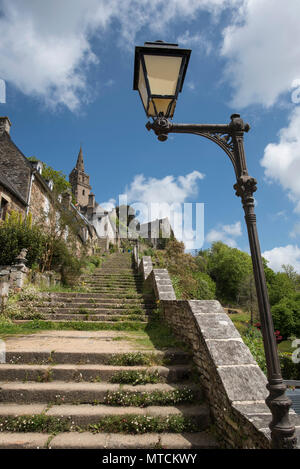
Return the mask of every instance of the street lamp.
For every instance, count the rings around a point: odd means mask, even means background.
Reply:
[[[142,102],[147,116],[155,118],[161,113],[167,118],[172,118],[174,113],[178,93],[181,92],[190,56],[191,50],[178,48],[177,44],[167,44],[161,41],[155,42],[146,42],[143,47],[136,47],[135,52],[135,60],[134,89],[139,91]]]
[[[206,138],[214,142],[223,149],[230,159],[233,165],[237,181],[234,187],[237,196],[241,198],[247,226],[249,241],[259,308],[262,334],[266,359],[268,381],[267,388],[269,392],[266,402],[272,413],[272,420],[270,425],[273,448],[295,448],[297,442],[295,434],[295,428],[289,421],[289,409],[292,403],[286,395],[286,385],[283,383],[267,289],[256,224],[256,219],[253,194],[256,190],[257,181],[252,177],[248,173],[244,148],[244,133],[250,131],[250,126],[242,121],[239,114],[232,114],[230,124],[174,124],[168,119],[173,117],[175,107],[178,94],[182,87],[191,51],[186,49],[181,49],[175,44],[168,44],[161,41],[153,43],[146,43],[141,47],[136,47],[135,58],[134,89],[139,91],[147,117],[153,117],[153,122],[147,122],[146,129],[154,131],[160,141],[166,141],[169,133],[184,133],[195,134]]]

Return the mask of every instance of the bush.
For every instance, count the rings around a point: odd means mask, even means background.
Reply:
[[[261,369],[265,374],[267,373],[266,362],[263,343],[261,332],[257,329],[253,327],[249,327],[243,335],[243,340],[250,350],[251,353]]]
[[[81,273],[81,269],[83,266],[83,261],[75,257],[73,253],[69,249],[65,241],[61,240],[55,240],[55,243],[53,251],[53,256],[51,262],[51,268],[55,269],[60,271],[62,283],[65,285],[72,285],[76,283]]]
[[[271,310],[275,329],[279,329],[284,339],[288,338],[289,336],[293,334],[296,336],[300,336],[300,302],[299,295],[300,294],[282,298],[276,305],[272,306]]]
[[[197,282],[195,290],[193,291],[194,295],[193,295],[195,299],[202,300],[210,300],[215,298],[216,294],[216,285],[215,283],[208,274],[201,272],[195,272],[197,273],[193,273],[193,277],[196,281]]]
[[[16,212],[12,212],[9,218],[0,223],[0,265],[11,265],[15,263],[17,257],[23,248],[27,248],[27,266],[30,267],[34,264],[39,263],[45,246],[45,236],[39,227],[31,224],[31,217],[29,216],[24,220],[22,219],[22,215]]]
[[[280,360],[281,368],[283,379],[290,380],[300,380],[300,363],[294,363],[291,358],[291,355],[287,353],[280,353]]]

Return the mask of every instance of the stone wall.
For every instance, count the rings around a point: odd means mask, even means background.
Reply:
[[[27,279],[29,269],[23,264],[17,264],[19,265],[5,266],[0,266],[0,283],[4,281],[8,281],[10,286],[9,288],[15,292],[20,291],[23,287]]]
[[[60,284],[61,280],[61,274],[54,271],[48,271],[44,273],[36,272],[30,272],[30,280],[31,282],[39,287],[47,287],[54,286]]]
[[[209,404],[216,435],[219,439],[221,447],[228,448],[250,449],[248,448],[265,449],[270,448],[270,432],[268,426],[271,420],[271,414],[265,402],[268,393],[266,387],[267,381],[265,376],[254,359],[231,320],[218,301],[176,300],[174,291],[168,273],[166,269],[155,269],[148,273],[152,266],[151,259],[143,257],[138,270],[144,275],[145,284],[155,292],[155,296],[159,300],[164,318],[178,338],[187,343],[192,350],[194,362],[197,368],[206,399]]]
[[[46,223],[46,217],[47,209],[51,210],[52,204],[50,197],[35,176],[32,184],[31,191],[30,204],[29,211],[32,215],[32,219],[34,223],[39,222]]]
[[[6,200],[8,201],[8,205],[7,210],[8,216],[13,211],[15,211],[21,213],[25,216],[26,205],[20,201],[14,195],[0,184],[0,203],[2,198],[2,197]]]

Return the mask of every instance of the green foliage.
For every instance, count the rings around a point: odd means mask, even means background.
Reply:
[[[139,393],[136,393],[124,391],[108,391],[105,397],[104,401],[106,405],[115,406],[129,406],[144,407],[153,405],[162,406],[170,406],[192,402],[196,399],[194,393],[190,388],[185,387],[181,389],[176,389],[169,391],[155,391]]]
[[[45,235],[39,227],[35,225],[32,226],[30,216],[23,220],[21,214],[13,211],[5,221],[0,223],[0,264],[5,265],[11,265],[15,263],[16,258],[24,247],[28,250],[27,255],[27,266],[29,267],[39,262],[43,252],[45,243]]]
[[[215,283],[209,275],[205,273],[200,271],[201,272],[194,272],[192,275],[195,280],[197,281],[195,289],[193,292],[193,295],[195,299],[204,300],[210,300],[215,298],[216,296],[216,285]]]
[[[39,415],[24,416],[14,417],[10,416],[0,417],[0,425],[1,431],[10,432],[20,432],[24,433],[31,432],[37,432],[53,434],[61,432],[69,431],[71,426],[70,422],[54,417],[43,414],[37,414]]]
[[[146,370],[142,371],[136,370],[132,370],[124,371],[123,370],[114,374],[110,380],[111,383],[130,384],[135,385],[154,384],[159,382],[160,378],[157,371],[153,372]]]
[[[227,303],[236,303],[238,300],[239,289],[242,281],[250,274],[252,267],[251,257],[246,253],[234,248],[228,246],[221,242],[214,242],[209,252],[207,269],[210,276],[216,283],[217,298]]]
[[[169,239],[165,249],[163,250],[155,250],[152,256],[153,262],[156,268],[166,268],[170,274],[174,287],[177,299],[211,299],[215,298],[216,287],[214,281],[205,273],[200,270],[199,267],[201,263],[193,256],[184,252],[184,244],[174,239]],[[151,251],[148,252],[151,256]]]
[[[291,354],[285,353],[279,353],[281,368],[283,379],[290,380],[300,380],[300,363],[294,363],[291,358]]]
[[[167,417],[140,415],[123,415],[119,416],[111,416],[103,417],[98,423],[89,425],[88,429],[94,433],[104,432],[107,433],[142,434],[147,433],[159,433],[168,432],[173,433],[192,432],[196,432],[202,429],[200,424],[195,419],[189,418],[179,415],[171,415]]]
[[[53,252],[51,260],[51,268],[60,271],[61,275],[61,280],[64,285],[73,285],[77,282],[80,275],[83,264],[81,260],[75,257],[64,240],[62,239],[57,239],[53,238],[52,241],[52,246]]]
[[[38,320],[31,320],[25,323],[19,324],[15,324],[5,317],[1,316],[0,321],[0,338],[1,338],[7,335],[16,334],[30,334],[44,330],[67,330],[92,331],[105,330],[128,331],[144,331],[146,328],[146,324],[140,322],[118,322],[114,323],[100,322],[94,322],[94,323],[83,321],[65,321],[57,322]]]
[[[267,374],[266,360],[265,357],[263,342],[261,333],[258,329],[253,327],[249,327],[242,337],[245,343],[249,348],[254,358],[264,373]]]
[[[270,304],[274,305],[278,303],[286,297],[291,297],[295,291],[295,285],[293,281],[289,277],[286,273],[282,272],[277,272],[272,278],[268,285]]]
[[[42,174],[43,178],[48,181],[51,180],[53,181],[54,189],[53,187],[54,192],[58,195],[63,193],[66,192],[71,192],[71,187],[70,183],[66,180],[66,176],[64,175],[62,171],[58,171],[53,169],[52,167],[47,165],[48,164],[43,163],[43,167]],[[33,156],[28,158],[31,161],[35,162],[40,161],[35,157]]]
[[[110,365],[121,366],[131,366],[146,365],[150,365],[151,363],[151,355],[147,354],[144,354],[140,352],[134,352],[130,353],[127,353],[113,356],[110,361]]]
[[[280,330],[281,335],[286,338],[293,334],[299,337],[300,335],[300,294],[295,294],[293,295],[284,297],[276,304],[271,308],[272,315],[275,329]]]

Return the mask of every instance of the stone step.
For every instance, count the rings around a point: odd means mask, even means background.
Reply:
[[[133,284],[131,285],[124,285],[118,282],[114,283],[116,284],[112,284],[96,283],[87,283],[86,281],[85,286],[88,287],[104,287],[109,288],[120,289],[124,290],[125,289],[130,290],[141,289],[142,287],[142,285]]]
[[[59,418],[62,420],[71,420],[74,425],[82,425],[96,424],[101,418],[113,416],[121,418],[131,415],[141,415],[153,417],[167,417],[173,415],[177,415],[192,419],[200,426],[199,430],[205,430],[210,422],[210,415],[208,406],[206,404],[194,405],[189,404],[174,406],[151,406],[143,408],[139,407],[120,407],[100,405],[83,404],[75,405],[69,405],[65,404],[49,406],[44,404],[19,404],[9,403],[4,405],[0,403],[0,418],[13,417],[21,417],[38,415],[42,414],[53,417]]]
[[[70,314],[62,312],[50,313],[45,313],[41,312],[41,317],[39,318],[35,315],[34,319],[38,319],[48,321],[53,321],[57,320],[62,321],[83,321],[92,320],[92,322],[110,323],[121,322],[132,322],[136,321],[141,322],[148,322],[148,316],[144,315],[120,315],[120,316],[112,314],[102,315],[93,312],[89,313],[70,313]],[[15,319],[14,322],[19,323],[24,320],[29,321],[33,319],[33,316],[29,313],[27,316],[24,314],[23,320]]]
[[[155,301],[148,299],[149,300],[137,299],[125,299],[121,301],[116,298],[108,298],[104,297],[96,298],[74,297],[67,298],[69,297],[53,297],[49,298],[47,297],[43,298],[39,304],[42,302],[49,305],[63,302],[68,305],[69,303],[73,305],[77,304],[87,304],[87,300],[90,307],[95,304],[98,305],[102,304],[106,306],[111,305],[116,307],[119,305],[125,305],[129,307],[134,307],[139,306],[150,307],[155,305]]]
[[[117,287],[119,288],[110,287],[101,286],[97,287],[89,287],[89,291],[92,293],[100,293],[113,295],[118,298],[118,295],[124,295],[124,296],[128,295],[132,295],[142,294],[142,290],[140,289],[132,289],[122,288],[124,289]]]
[[[212,435],[206,432],[188,433],[183,434],[165,433],[162,434],[156,433],[137,435],[93,433],[85,432],[80,433],[72,432],[57,434],[48,444],[51,434],[33,433],[0,433],[0,449],[40,449],[44,448],[59,449],[152,449],[156,448],[171,449],[218,449],[218,443]]]
[[[100,352],[75,352],[71,351],[64,352],[32,350],[18,350],[6,351],[6,363],[9,364],[52,364],[86,364],[109,365],[113,358],[121,357],[125,354],[122,352],[118,353]],[[144,351],[141,353],[147,357],[149,356],[153,362],[152,358],[156,361],[167,361],[168,365],[181,365],[189,363],[191,359],[190,353],[179,350],[169,350],[167,351]]]
[[[129,395],[136,394],[154,393],[158,391],[165,393],[170,391],[183,390],[187,389],[193,393],[194,398],[197,402],[203,397],[202,390],[199,384],[192,383],[184,385],[180,384],[170,384],[164,383],[140,385],[135,386],[114,384],[109,383],[69,382],[53,381],[44,383],[34,382],[0,382],[1,394],[1,401],[7,403],[54,403],[58,404],[69,403],[76,405],[79,404],[108,404],[107,398],[108,392],[125,392]]]
[[[130,285],[122,284],[119,282],[114,283],[114,284],[95,282],[85,282],[85,286],[90,287],[103,287],[117,289],[138,289],[142,288],[142,285],[132,284]]]
[[[97,273],[95,272],[92,274],[84,274],[80,277],[83,278],[95,278],[113,280],[123,279],[126,280],[142,280],[143,282],[143,277],[140,275],[133,272],[132,273],[127,275],[125,274],[117,274],[119,273],[111,274],[106,274],[102,272]]]
[[[118,297],[115,294],[109,293],[105,295],[104,294],[89,292],[60,292],[55,294],[51,293],[49,298],[78,298],[101,299],[105,299],[105,302],[107,299],[114,300],[119,301],[119,300],[124,298],[128,300],[136,301],[137,299],[146,300],[146,298],[151,299],[153,302],[153,295],[143,295],[139,293],[133,294],[134,298],[126,298],[127,295],[123,293]],[[43,296],[46,297],[46,295]]]
[[[48,302],[46,299],[41,302],[32,302],[31,305],[37,308],[50,308],[55,307],[75,309],[82,308],[86,308],[93,309],[97,308],[108,309],[124,309],[137,310],[135,309],[143,310],[152,309],[156,307],[156,303],[134,302],[121,302],[117,300],[111,301],[104,300],[100,301],[95,300],[87,302],[80,299],[72,300],[74,299],[66,300],[63,302],[58,299],[54,299]]]
[[[76,305],[73,307],[68,306],[64,307],[52,305],[50,306],[36,306],[34,310],[43,313],[54,313],[58,314],[63,313],[68,314],[66,313],[81,314],[112,314],[139,314],[140,312],[146,314],[152,312],[153,308],[146,308],[141,306],[133,308],[127,308],[123,307],[115,308],[114,306],[108,307],[91,307],[91,305],[88,307],[81,307]],[[138,311],[137,313],[134,311]]]
[[[181,380],[187,380],[192,370],[191,365],[152,366],[123,366],[101,365],[96,364],[92,365],[87,364],[83,365],[70,364],[52,365],[6,364],[0,364],[0,381],[66,381],[109,381],[116,373],[132,371],[142,372],[157,373],[162,382],[171,382],[175,383]]]
[[[139,276],[135,276],[129,277],[117,275],[113,276],[105,275],[84,275],[86,276],[81,276],[81,280],[85,280],[90,281],[90,280],[99,281],[103,281],[120,282],[118,281],[125,282],[134,283],[138,282],[139,283],[143,283],[143,279]]]

